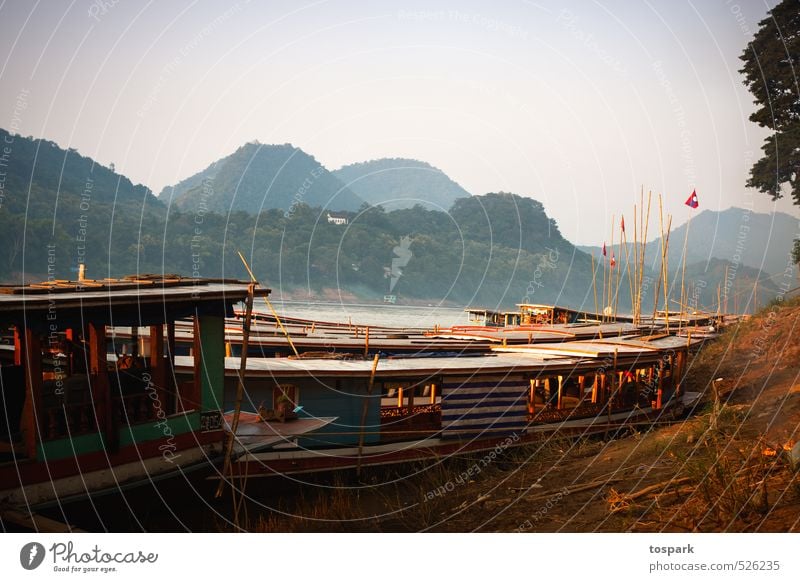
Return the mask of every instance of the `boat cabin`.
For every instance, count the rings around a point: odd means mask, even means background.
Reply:
[[[518,304],[520,317],[519,325],[543,325],[566,324],[575,323],[588,320],[586,313],[580,312],[572,309],[552,305],[540,304]]]
[[[520,319],[520,314],[515,311],[498,311],[482,308],[468,308],[464,311],[468,313],[468,320],[470,325],[488,327],[509,327],[519,325]]]
[[[188,279],[154,276],[113,280],[56,281],[26,286],[0,287],[0,325],[6,335],[0,374],[0,502],[29,506],[83,495],[173,471],[193,463],[204,462],[214,446],[220,448],[224,437],[221,405],[224,380],[224,318],[233,314],[233,306],[248,296],[250,285],[241,281]],[[194,344],[190,378],[177,382],[175,374],[175,322],[186,317],[192,320]],[[134,332],[122,341],[115,336],[116,326],[127,326]],[[138,335],[142,328],[148,329],[148,342],[139,342]]]

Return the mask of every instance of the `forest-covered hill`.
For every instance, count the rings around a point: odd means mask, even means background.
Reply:
[[[419,203],[427,209],[448,210],[457,199],[471,196],[468,192],[439,169],[421,161],[401,158],[385,158],[345,166],[333,172],[344,184],[371,205],[382,205],[387,209],[410,208]]]
[[[254,213],[270,209],[280,209],[288,213],[299,204],[331,210],[356,210],[364,202],[309,154],[289,144],[269,145],[252,142],[244,145],[228,156],[213,163],[205,169],[173,186],[166,187],[158,196],[162,201],[171,203],[182,210],[192,212],[202,209],[224,214],[239,210]]]

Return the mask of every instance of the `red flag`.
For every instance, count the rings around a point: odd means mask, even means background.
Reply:
[[[690,207],[694,209],[698,208],[699,204],[698,199],[696,192],[694,189],[692,193],[686,201],[685,204]]]
[[[625,230],[624,215],[621,219],[621,230],[624,234]]]
[[[611,254],[610,265],[612,268],[615,267],[616,263],[613,251],[612,252]]]
[[[606,245],[605,241],[603,244],[602,250],[602,254],[604,257],[607,256]]]

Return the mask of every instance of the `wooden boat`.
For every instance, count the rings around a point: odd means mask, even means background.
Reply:
[[[469,325],[480,327],[502,327],[514,325],[518,325],[519,321],[518,312],[499,311],[485,308],[471,307],[464,310],[468,315]]]
[[[432,354],[463,355],[488,353],[492,343],[490,339],[478,337],[437,337],[403,329],[381,328],[376,330],[370,327],[362,326],[329,329],[323,326],[285,326],[291,338],[291,344],[282,330],[273,324],[254,322],[251,326],[248,351],[249,356],[267,358],[293,355],[292,345],[299,353],[326,354],[331,356],[362,355],[372,354],[418,356]],[[140,353],[149,353],[149,330],[145,328],[134,329],[130,327],[117,326],[113,330],[117,353],[129,353],[136,341]],[[225,344],[228,355],[241,355],[242,338],[242,320],[228,319],[225,323]],[[176,322],[175,337],[177,354],[190,355],[194,347],[193,328],[191,322]]]
[[[373,362],[278,358],[248,360],[246,405],[251,410],[278,408],[281,400],[290,402],[299,419],[337,418],[318,431],[285,439],[259,451],[244,454],[235,461],[233,472],[251,478],[405,462],[524,444],[556,434],[574,436],[613,431],[632,423],[649,423],[678,416],[697,396],[684,394],[681,384],[692,339],[663,336],[632,339],[617,338],[599,341],[496,348],[496,354],[471,358],[381,359],[373,371]],[[237,357],[226,359],[227,392],[229,401],[239,363]],[[177,370],[189,369],[192,361],[178,358]]]
[[[535,325],[545,325],[579,323],[599,323],[607,319],[593,313],[555,305],[543,304],[522,303],[517,305],[518,309],[514,311],[500,311],[477,307],[472,307],[465,309],[469,316],[469,323],[473,325],[492,327],[513,327]]]
[[[86,496],[109,488],[117,489],[206,466],[221,458],[226,433],[221,403],[225,379],[224,317],[232,315],[233,305],[247,297],[250,285],[237,281],[153,277],[136,279],[68,282],[59,281],[25,287],[0,287],[0,325],[14,330],[14,343],[11,361],[0,366],[2,397],[0,416],[0,507],[31,507]],[[154,339],[147,359],[133,353],[116,359],[108,332],[112,325],[146,326]],[[196,349],[189,376],[175,383],[175,320],[192,316]],[[274,431],[251,432],[237,445],[236,455],[274,441]],[[311,430],[325,425],[318,422],[300,428]]]

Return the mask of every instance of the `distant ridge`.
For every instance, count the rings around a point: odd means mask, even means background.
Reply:
[[[400,158],[383,158],[370,161],[348,165],[334,171],[335,175],[346,185],[363,199],[372,205],[382,205],[388,210],[413,207],[416,203],[433,210],[449,210],[457,199],[471,196],[468,192],[439,169],[419,160]]]
[[[225,214],[231,211],[240,210],[255,214],[268,209],[278,209],[288,211],[300,203],[313,207],[320,207],[332,210],[357,210],[364,201],[346,187],[312,156],[290,144],[268,145],[252,142],[244,145],[228,156],[213,163],[203,170],[183,180],[175,185],[164,188],[158,197],[163,201],[171,203],[183,211],[193,211],[202,204],[205,210]]]
[[[735,207],[720,211],[704,210],[692,218],[689,233],[687,252],[687,265],[694,263],[707,263],[712,259],[719,259],[761,270],[771,275],[782,273],[786,267],[793,241],[800,231],[800,219],[782,212],[758,213]],[[687,226],[684,224],[671,230],[668,261],[670,269],[678,268],[681,263]],[[647,243],[646,263],[657,268],[661,238]],[[599,257],[601,253],[601,246],[578,246],[582,250]]]

